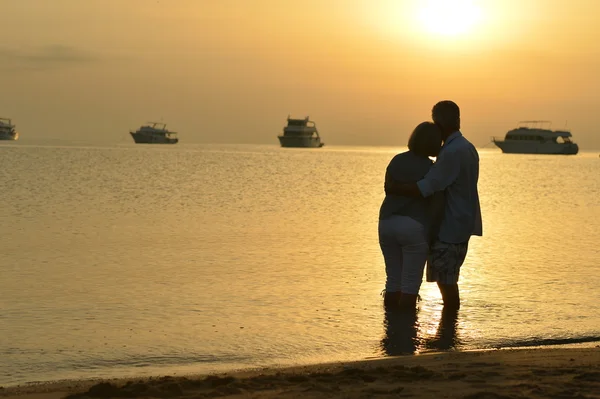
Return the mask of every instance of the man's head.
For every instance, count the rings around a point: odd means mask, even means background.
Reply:
[[[442,136],[444,140],[451,134],[460,129],[460,110],[457,104],[452,101],[446,100],[436,103],[432,110],[432,118],[434,122],[442,131]]]
[[[428,157],[430,156],[437,157],[441,148],[442,138],[440,128],[431,122],[423,122],[414,129],[409,139],[408,144],[409,150],[421,156]]]

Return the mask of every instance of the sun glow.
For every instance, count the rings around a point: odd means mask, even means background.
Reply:
[[[419,22],[424,29],[430,33],[442,36],[454,36],[465,35],[473,32],[474,27],[480,23],[482,18],[482,11],[472,0],[429,0],[424,2],[418,9],[417,15]]]

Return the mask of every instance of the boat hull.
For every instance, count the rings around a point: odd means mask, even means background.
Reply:
[[[536,154],[559,155],[573,155],[577,154],[579,149],[577,144],[573,143],[551,143],[527,142],[514,140],[514,142],[505,140],[503,141],[499,141],[495,140],[494,143],[497,147],[501,149],[503,153],[526,154]]]
[[[156,135],[152,135],[142,134],[130,132],[131,135],[135,143],[140,144],[174,144],[178,143],[178,138],[169,138]]]
[[[4,132],[0,132],[0,140],[4,140],[13,141],[18,140],[19,136],[19,134],[18,132],[10,133]]]
[[[325,144],[321,142],[320,137],[296,137],[278,136],[279,142],[280,140],[281,147],[298,148],[320,148]]]

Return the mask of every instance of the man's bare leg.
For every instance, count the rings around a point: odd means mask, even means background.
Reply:
[[[458,284],[445,284],[437,283],[441,293],[444,305],[444,309],[452,310],[458,310],[460,307],[460,298]]]

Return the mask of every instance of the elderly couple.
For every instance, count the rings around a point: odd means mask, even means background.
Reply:
[[[385,308],[415,309],[419,291],[427,263],[426,277],[428,282],[437,282],[444,304],[444,309],[457,310],[460,306],[458,282],[460,269],[465,259],[469,240],[472,235],[482,236],[482,224],[477,186],[479,171],[479,157],[475,147],[460,133],[460,109],[453,101],[441,101],[432,108],[432,122],[423,122],[416,127],[409,139],[407,152],[396,155],[388,165],[385,178],[385,198],[381,206],[379,218],[379,240],[385,263],[387,276],[384,299]],[[428,157],[437,157],[434,164]]]

